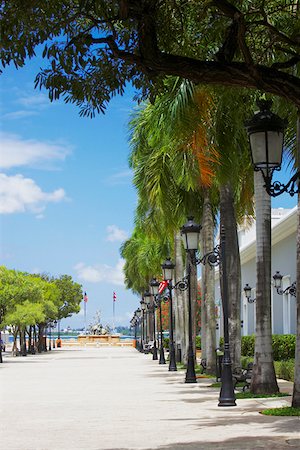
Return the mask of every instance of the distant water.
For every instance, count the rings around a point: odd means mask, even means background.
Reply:
[[[69,335],[61,334],[61,336],[60,337],[62,341],[74,340],[77,341],[78,337],[78,335]],[[120,335],[120,340],[130,340],[134,339],[134,336],[132,336]],[[57,333],[53,333],[55,334],[51,334],[51,339],[57,339],[58,336]],[[12,343],[13,341],[13,336],[9,336],[9,342]],[[49,335],[47,335],[47,338],[49,338]]]

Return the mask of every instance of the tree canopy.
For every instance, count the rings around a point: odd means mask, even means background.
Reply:
[[[191,80],[195,83],[252,88],[283,97],[299,107],[300,103],[299,55],[300,43],[300,5],[298,0],[251,0],[202,0],[174,0],[42,0],[37,3],[30,1],[10,0],[1,2],[0,11],[1,43],[0,59],[3,66],[13,63],[18,67],[24,65],[27,57],[33,57],[42,44],[43,56],[50,64],[37,75],[36,85],[48,89],[51,100],[63,97],[66,102],[75,102],[81,109],[81,114],[92,116],[95,112],[104,111],[106,104],[115,93],[122,93],[127,83],[131,82],[145,96],[152,95],[163,87],[162,80],[168,75],[174,75]]]

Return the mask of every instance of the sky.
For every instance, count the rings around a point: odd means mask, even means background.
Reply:
[[[54,276],[68,274],[81,284],[88,297],[87,310],[87,323],[92,322],[95,312],[101,310],[102,325],[113,324],[113,291],[118,296],[115,305],[115,325],[128,325],[134,311],[138,307],[139,299],[124,287],[123,263],[119,250],[121,243],[130,236],[134,226],[134,212],[136,204],[136,194],[132,184],[132,174],[128,166],[129,151],[127,124],[135,105],[132,99],[134,94],[131,88],[127,89],[124,96],[115,97],[109,104],[105,115],[100,114],[93,119],[80,117],[78,107],[59,101],[51,103],[46,91],[34,90],[34,78],[44,62],[38,59],[28,61],[25,67],[17,70],[13,67],[6,68],[0,78],[1,127],[0,132],[0,263],[8,268],[34,273],[48,273]],[[296,205],[296,199],[284,194],[273,201],[273,207],[290,208]],[[83,303],[81,312],[65,320],[61,326],[84,327]],[[277,179],[285,179],[291,169],[285,167]]]

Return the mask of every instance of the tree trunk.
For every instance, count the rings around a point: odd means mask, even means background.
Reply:
[[[300,192],[298,195],[298,199],[297,218],[298,222],[297,237],[297,257],[296,282],[297,290],[296,294],[297,308],[297,321],[296,338],[295,361],[295,371],[292,404],[293,407],[300,407]],[[300,110],[298,110],[297,129],[296,157],[297,166],[297,170],[300,170]]]
[[[18,327],[13,327],[13,332],[12,330],[13,336],[14,342],[13,340],[12,354],[13,356],[17,356],[18,354],[17,341],[18,331]]]
[[[215,270],[208,263],[202,266],[201,307],[201,347],[202,345],[202,330],[203,328],[204,345],[205,351],[201,356],[206,359],[206,373],[211,374],[216,374],[216,360],[215,356],[216,342],[216,328],[215,305]],[[201,235],[201,256],[213,251],[214,245],[214,224],[212,210],[208,195],[204,197],[203,210],[202,226]]]
[[[220,187],[220,223],[225,227],[226,243],[226,248],[231,250],[226,252],[226,270],[228,281],[228,303],[229,325],[229,334],[230,352],[232,363],[232,368],[240,366],[241,354],[241,270],[236,218],[235,216],[234,201],[232,189],[229,183],[228,183]]]
[[[266,192],[262,175],[260,172],[255,172],[254,177],[256,221],[256,276],[257,280],[256,289],[256,333],[254,363],[253,371],[250,389],[252,393],[265,393],[272,394],[279,391],[274,368],[272,346],[271,306],[271,198]]]
[[[186,340],[185,324],[186,308],[184,293],[178,289],[174,292],[175,320],[176,325],[175,330],[176,360],[179,362],[180,360],[186,363],[187,361],[187,349],[188,343]],[[175,283],[181,280],[184,276],[184,269],[182,251],[182,245],[180,232],[175,234],[174,246],[175,252]]]

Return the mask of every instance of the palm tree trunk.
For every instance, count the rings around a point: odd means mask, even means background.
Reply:
[[[201,348],[202,346],[202,331],[203,329],[204,347],[205,351],[202,353],[202,357],[206,359],[206,373],[211,374],[216,374],[216,360],[215,356],[216,340],[216,328],[215,305],[215,270],[207,264],[202,266],[201,313]],[[203,206],[202,226],[201,235],[201,251],[202,255],[212,252],[214,247],[214,224],[212,210],[208,195],[205,195]]]
[[[237,230],[237,225],[234,206],[234,200],[231,185],[228,183],[220,187],[220,218],[221,226],[223,225],[225,229],[226,241],[226,248],[231,250],[226,253],[226,271],[228,279],[228,297],[229,301],[228,305],[229,323],[229,333],[230,351],[233,368],[240,366],[241,352],[241,274],[240,257]]]
[[[295,361],[295,371],[292,404],[293,407],[300,407],[300,194],[298,194],[298,201],[297,216],[298,220],[297,243],[297,262],[296,279],[297,291],[296,295],[297,307],[297,325],[296,338]],[[296,160],[297,162],[297,169],[300,170],[300,110],[298,110],[297,127]]]
[[[177,361],[187,361],[187,346],[185,328],[185,319],[186,311],[184,297],[184,292],[177,289],[174,293],[175,319],[176,326],[175,329],[175,340],[177,353],[176,356]],[[184,273],[184,268],[182,256],[182,247],[181,236],[179,232],[175,234],[174,244],[175,258],[175,283],[183,279]],[[178,352],[178,348],[180,348],[181,352]]]
[[[256,289],[256,333],[255,346],[254,365],[252,379],[250,388],[252,393],[265,393],[272,394],[279,391],[275,373],[273,360],[272,343],[271,308],[271,199],[265,190],[263,178],[261,172],[255,172],[254,177],[256,221],[256,276],[257,280]]]

